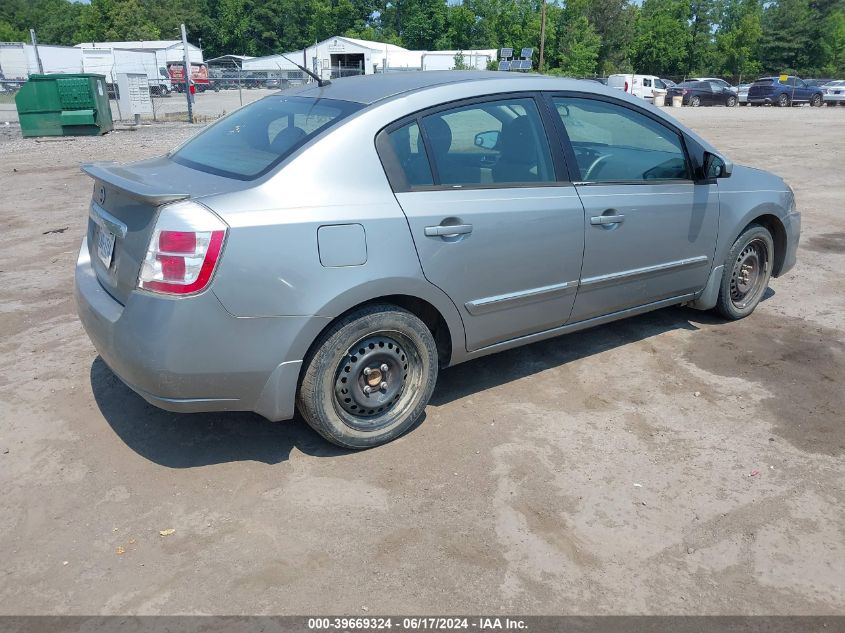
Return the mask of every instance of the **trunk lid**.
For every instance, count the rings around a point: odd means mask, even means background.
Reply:
[[[168,203],[189,198],[199,198],[244,187],[245,183],[198,171],[175,163],[166,157],[125,165],[110,163],[85,164],[81,169],[95,180],[90,208],[87,233],[89,253],[94,270],[102,286],[116,300],[124,304],[137,285],[139,271],[144,258],[160,207]]]

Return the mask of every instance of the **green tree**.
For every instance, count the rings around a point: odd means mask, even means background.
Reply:
[[[751,77],[759,73],[761,69],[758,59],[759,45],[762,32],[762,6],[758,0],[728,0],[722,5],[718,31],[716,35],[716,63],[712,66],[717,73],[739,78],[744,77]]]
[[[825,20],[821,38],[821,66],[823,74],[834,76],[840,76],[845,75],[845,10],[836,10]]]
[[[601,40],[597,62],[598,70],[601,74],[610,74],[617,71],[628,70],[630,50],[634,35],[634,26],[638,10],[637,5],[633,4],[628,0],[591,0],[586,7],[586,15],[590,23]]]
[[[568,76],[580,77],[593,75],[596,71],[601,45],[601,39],[596,30],[585,15],[579,15],[565,21],[558,29],[557,67],[559,72]]]
[[[715,0],[689,0],[689,26],[688,49],[686,67],[686,74],[692,74],[696,71],[705,72],[713,65],[714,42],[713,38],[714,22],[716,18],[716,7]]]
[[[812,16],[808,0],[779,0],[764,9],[762,21],[762,31],[760,43],[760,61],[764,72],[778,73],[787,71],[801,73],[809,70],[812,50],[814,45]]]
[[[462,4],[448,6],[447,21],[448,27],[446,40],[450,49],[471,49],[485,45],[479,36],[478,19],[474,12],[467,6]]]
[[[639,73],[679,76],[685,74],[688,65],[690,45],[690,33],[688,21],[689,13],[689,4],[683,0],[645,0],[636,22],[634,40],[632,44],[631,57],[634,70]]]
[[[157,39],[162,35],[160,29],[148,19],[144,7],[139,0],[92,0],[80,16],[80,26],[75,38],[81,41],[115,41]]]
[[[400,5],[398,32],[405,47],[416,50],[435,49],[443,38],[446,31],[447,13],[447,5],[446,0],[401,0]]]

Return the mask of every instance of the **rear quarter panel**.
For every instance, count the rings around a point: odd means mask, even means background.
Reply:
[[[350,121],[307,148],[277,172],[249,190],[205,198],[201,201],[223,217],[231,229],[212,289],[226,310],[238,317],[312,316],[334,318],[361,303],[388,295],[401,294],[420,298],[434,305],[445,319],[452,335],[452,349],[459,351],[465,348],[462,321],[452,301],[424,277],[406,219],[390,188],[374,146],[374,123]],[[360,264],[360,244],[350,245],[355,254],[350,265],[328,266],[324,262],[342,260],[343,253],[324,254],[321,262],[318,231],[322,226],[357,224],[364,229],[366,260]],[[288,361],[301,358],[311,341],[304,341],[290,349]]]

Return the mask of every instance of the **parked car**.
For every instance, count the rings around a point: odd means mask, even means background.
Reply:
[[[747,105],[748,101],[747,100],[749,89],[751,84],[740,84],[737,88],[737,92],[738,102],[743,105]]]
[[[795,262],[801,222],[792,191],[779,176],[738,165],[672,117],[620,91],[577,80],[510,73],[432,71],[361,76],[289,89],[249,104],[208,127],[167,156],[128,164],[102,163],[83,166],[94,181],[89,223],[75,269],[75,298],[82,323],[105,363],[131,388],[154,405],[174,411],[252,410],[274,421],[292,417],[296,406],[310,425],[331,442],[350,448],[370,447],[397,438],[420,420],[442,367],[670,305],[716,310],[728,320],[751,315],[773,278],[788,272]]]
[[[805,84],[808,86],[813,86],[822,87],[833,80],[829,78],[813,78],[811,79],[804,79]]]
[[[723,88],[736,92],[738,88],[734,86],[728,82],[720,78],[703,77],[701,78],[691,78],[692,80],[705,82],[709,82],[714,83]]]
[[[825,84],[822,88],[824,102],[830,106],[841,105],[845,105],[845,80],[837,80]]]
[[[651,75],[623,74],[617,74],[608,76],[607,87],[615,88],[649,101],[653,100],[653,93],[654,89],[663,90],[667,88],[666,84],[658,77]]]
[[[736,106],[738,102],[738,96],[736,92],[714,82],[706,81],[688,80],[668,89],[666,97],[666,105],[671,105],[672,97],[680,95],[682,99],[682,104],[692,106],[690,107],[721,105],[732,107]]]
[[[803,80],[795,76],[788,76],[785,81],[781,82],[779,77],[765,77],[753,82],[749,90],[747,100],[751,106],[776,105],[780,107],[786,107],[798,103],[808,103],[813,106],[823,106],[823,95],[820,87],[807,85]]]

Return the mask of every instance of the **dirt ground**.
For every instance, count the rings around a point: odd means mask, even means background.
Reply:
[[[89,138],[44,142],[20,139],[16,126],[0,127],[0,589],[0,614],[107,614],[515,613],[524,614],[845,614],[845,144],[845,108],[706,108],[672,112],[738,161],[781,173],[794,188],[805,219],[798,266],[773,284],[768,297],[751,318],[733,323],[677,307],[475,361],[443,372],[425,421],[410,434],[383,448],[357,453],[340,451],[322,440],[300,420],[273,424],[253,414],[179,415],[154,409],[122,385],[100,361],[77,319],[71,294],[74,262],[86,221],[91,182],[77,169],[80,162],[104,159],[128,160],[161,154],[198,129],[176,123]]]

